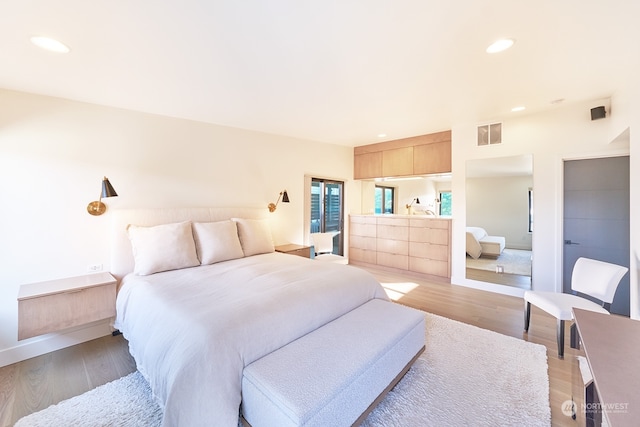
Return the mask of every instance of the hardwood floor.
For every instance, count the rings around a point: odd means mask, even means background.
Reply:
[[[472,280],[494,283],[503,285],[516,287],[527,290],[531,290],[531,277],[521,275],[505,273],[498,273],[472,268],[466,268],[466,278]]]
[[[107,336],[0,368],[0,426],[4,427],[11,426],[22,417],[74,396],[79,395],[96,387],[129,374],[136,369],[135,363],[129,354],[126,340],[121,336]]]
[[[523,303],[521,299],[448,284],[432,282],[412,276],[403,276],[382,270],[366,268],[379,279],[392,299],[402,304],[473,325],[547,346],[550,386],[550,402],[553,426],[583,426],[585,421],[579,416],[576,421],[563,414],[561,405],[573,395],[579,409],[582,402],[582,385],[575,355],[583,354],[567,346],[570,338],[566,337],[565,360],[558,359],[555,335],[556,327],[555,319],[533,307],[529,334],[523,334]],[[0,426],[12,426],[19,418],[128,374],[135,370],[135,364],[128,352],[126,340],[121,336],[109,336],[0,368]]]

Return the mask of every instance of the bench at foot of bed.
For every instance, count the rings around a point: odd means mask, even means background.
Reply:
[[[416,310],[383,300],[371,300],[341,317],[247,366],[244,370],[242,382],[242,400],[241,412],[244,424],[254,427],[269,426],[347,426],[360,423],[389,390],[397,383],[424,349],[425,341],[424,313]]]

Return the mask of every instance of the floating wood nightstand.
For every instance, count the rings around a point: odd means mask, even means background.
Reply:
[[[115,317],[116,280],[110,273],[99,273],[36,283],[21,285],[18,296],[18,340],[21,340],[113,317]]]
[[[285,245],[275,246],[275,251],[278,252],[295,255],[301,256],[307,258],[311,258],[311,248],[310,246],[294,244],[283,244]]]

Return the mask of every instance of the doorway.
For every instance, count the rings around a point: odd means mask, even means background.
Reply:
[[[335,232],[333,254],[344,256],[344,235],[343,231],[344,205],[344,182],[333,180],[317,178],[311,178],[310,229],[310,233],[325,232]]]
[[[563,270],[563,292],[571,294],[571,275],[574,264],[579,257],[587,257],[628,267],[630,263],[630,191],[629,156],[564,161],[564,167]],[[630,282],[629,275],[625,275],[618,286],[611,308],[612,313],[629,316],[630,308]]]

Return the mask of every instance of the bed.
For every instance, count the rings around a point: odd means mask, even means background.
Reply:
[[[374,299],[387,300],[385,292],[372,275],[356,267],[315,262],[305,258],[275,252],[263,210],[198,208],[194,209],[115,210],[112,215],[112,273],[121,280],[117,300],[117,315],[114,326],[124,334],[139,370],[149,383],[156,399],[164,410],[163,425],[206,425],[237,426],[241,396],[241,381],[244,367]]]

